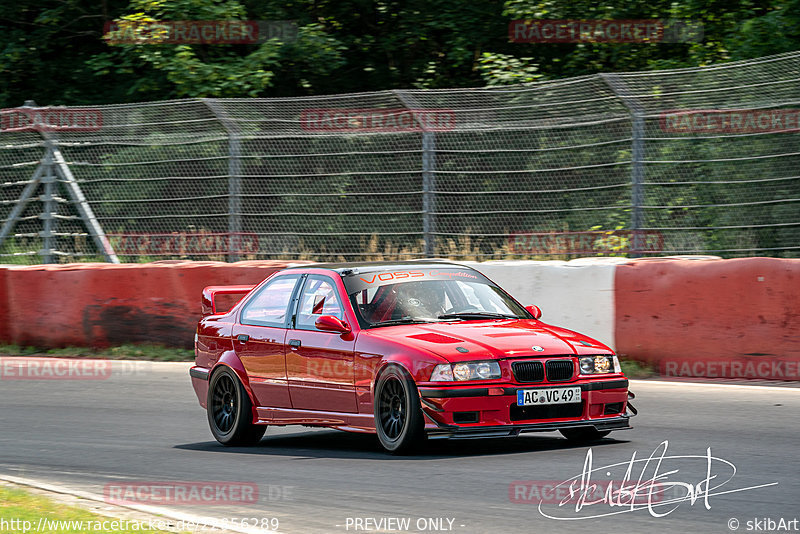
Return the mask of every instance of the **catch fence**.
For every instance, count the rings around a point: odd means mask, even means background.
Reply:
[[[326,260],[398,259],[437,256],[457,259],[566,258],[601,254],[639,256],[688,254],[799,257],[800,245],[800,52],[700,68],[596,75],[495,88],[444,90],[404,90],[329,96],[257,99],[196,99],[76,108],[26,106],[0,111],[0,263],[47,263],[73,261],[148,261],[164,259],[303,259]]]

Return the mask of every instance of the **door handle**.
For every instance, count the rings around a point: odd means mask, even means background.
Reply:
[[[301,340],[297,339],[290,339],[288,342],[289,346],[293,348],[297,348],[301,346]]]
[[[241,343],[246,343],[249,339],[249,335],[243,334],[241,334],[237,336],[237,340]]]

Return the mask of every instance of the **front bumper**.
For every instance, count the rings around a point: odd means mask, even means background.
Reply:
[[[513,436],[526,432],[546,432],[568,428],[591,427],[601,431],[630,429],[629,419],[636,413],[628,404],[628,380],[623,378],[576,381],[566,383],[508,384],[485,386],[430,387],[423,385],[419,386],[422,408],[426,421],[425,428],[429,438],[476,438],[500,436]],[[516,405],[518,390],[568,387],[581,386],[581,402],[569,405],[542,405],[535,409],[521,408]]]

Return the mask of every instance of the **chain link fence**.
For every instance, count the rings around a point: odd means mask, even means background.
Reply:
[[[499,88],[444,90],[410,90],[312,97],[257,99],[198,99],[80,108],[38,108],[34,104],[0,113],[0,262],[149,261],[164,259],[312,259],[316,260],[395,259],[436,256],[460,259],[545,258],[564,259],[598,254],[639,256],[686,254],[800,257],[800,52],[703,68],[596,75]]]

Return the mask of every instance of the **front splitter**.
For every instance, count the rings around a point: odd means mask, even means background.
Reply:
[[[630,417],[626,415],[617,417],[598,420],[588,420],[557,422],[549,422],[482,427],[465,427],[453,425],[444,425],[428,418],[436,424],[439,428],[427,431],[428,439],[467,439],[497,437],[508,437],[517,436],[522,433],[558,431],[562,429],[583,428],[592,428],[601,432],[606,431],[627,430],[632,428],[629,422]]]

